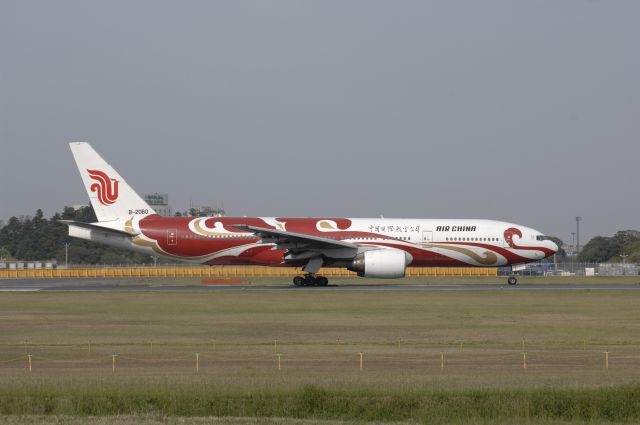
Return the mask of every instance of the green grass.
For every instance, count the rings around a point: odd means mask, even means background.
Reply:
[[[324,292],[320,291],[177,293],[114,292],[84,293],[1,293],[0,309],[0,422],[20,423],[18,418],[68,418],[121,417],[148,423],[184,417],[285,417],[284,423],[297,423],[293,419],[368,422],[405,421],[411,423],[626,423],[640,421],[640,321],[637,314],[640,292],[632,291],[584,291],[371,292]],[[522,338],[527,354],[528,369],[522,369]],[[26,372],[26,353],[32,354],[33,372]],[[604,369],[604,350],[610,350],[610,369]],[[358,370],[359,353],[364,352],[364,370]],[[111,369],[112,353],[118,354],[115,374]],[[282,354],[282,370],[277,369],[276,351]],[[199,353],[200,371],[195,371],[195,353]],[[440,353],[445,353],[445,369],[440,369]]]
[[[80,415],[85,416],[130,415],[152,415],[183,417],[197,416],[268,417],[310,418],[327,420],[370,421],[384,422],[395,421],[409,421],[425,423],[465,423],[469,421],[548,420],[595,422],[613,422],[636,421],[640,419],[640,387],[625,387],[610,389],[557,389],[445,391],[441,390],[399,391],[386,392],[372,389],[355,392],[336,389],[327,389],[317,386],[305,386],[296,391],[255,391],[231,392],[200,384],[189,388],[175,386],[148,388],[109,386],[88,389],[81,387],[66,388],[62,398],[58,392],[45,388],[12,389],[11,394],[0,390],[0,414]]]
[[[363,421],[345,421],[309,419],[280,418],[264,417],[171,417],[156,415],[129,415],[107,416],[80,416],[58,415],[11,415],[7,416],[0,416],[0,423],[8,425],[30,425],[37,424],[60,425],[74,425],[78,424],[87,425],[158,425],[162,424],[179,425],[191,424],[198,425],[204,424],[209,425],[322,425],[359,424]]]

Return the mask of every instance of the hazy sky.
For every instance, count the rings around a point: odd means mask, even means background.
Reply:
[[[174,209],[185,209],[190,204],[222,204],[230,215],[495,218],[527,225],[570,242],[576,214],[583,215],[583,237],[640,227],[640,191],[637,178],[640,161],[640,1],[581,1],[573,0],[490,1],[227,1],[0,1],[0,218],[32,213],[41,206],[48,216],[65,205],[88,202],[67,143],[87,140],[140,192],[168,192]]]

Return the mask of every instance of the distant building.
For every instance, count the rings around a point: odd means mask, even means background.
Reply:
[[[175,216],[194,217],[225,217],[225,211],[222,207],[202,206],[192,206],[189,210],[182,212],[176,212]]]
[[[144,200],[150,205],[157,214],[164,216],[172,216],[173,214],[172,209],[168,201],[168,194],[151,193],[143,194]]]
[[[225,216],[225,210],[219,207],[205,206],[196,207],[191,209],[190,213],[195,216],[204,217],[221,217]]]

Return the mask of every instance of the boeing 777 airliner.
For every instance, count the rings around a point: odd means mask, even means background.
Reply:
[[[63,220],[69,227],[69,236],[192,263],[210,265],[260,265],[303,268],[304,276],[296,276],[292,282],[297,286],[328,285],[327,278],[317,274],[321,267],[342,267],[357,272],[358,276],[374,278],[403,278],[407,266],[464,266],[493,267],[529,263],[553,255],[558,249],[556,244],[537,230],[512,223],[489,220],[361,218],[215,217],[165,217],[158,215],[88,143],[71,143],[70,146],[98,221],[91,223]],[[508,283],[516,284],[515,277],[511,276]]]

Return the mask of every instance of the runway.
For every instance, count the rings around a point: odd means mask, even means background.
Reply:
[[[230,292],[253,291],[305,291],[309,292],[346,291],[383,292],[387,291],[420,292],[498,291],[574,291],[578,290],[613,291],[640,291],[640,283],[600,283],[596,284],[586,283],[556,284],[520,283],[512,287],[506,284],[411,284],[385,283],[372,285],[352,283],[330,285],[326,287],[297,287],[286,284],[217,284],[213,285],[199,284],[174,284],[151,279],[128,279],[78,279],[74,280],[60,279],[22,279],[0,280],[0,292],[158,292]]]

